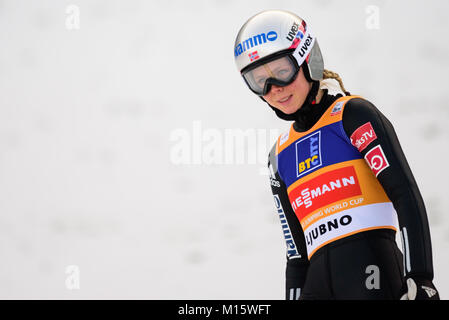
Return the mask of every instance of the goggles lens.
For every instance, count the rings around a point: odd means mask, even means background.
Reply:
[[[266,95],[271,90],[271,83],[280,86],[285,86],[294,81],[299,70],[299,67],[294,62],[291,56],[287,55],[265,63],[247,71],[242,74],[246,82],[252,91],[259,95]]]

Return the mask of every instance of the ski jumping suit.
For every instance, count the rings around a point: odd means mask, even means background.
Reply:
[[[331,96],[325,91],[320,103],[313,106],[312,111],[306,118],[294,122],[288,131],[278,138],[269,155],[270,183],[287,246],[286,285],[286,299],[299,299],[399,299],[404,283],[404,276],[422,276],[433,280],[433,272],[430,234],[425,207],[418,188],[391,124],[385,116],[370,102],[358,96]],[[403,249],[401,254],[395,239],[399,226]]]

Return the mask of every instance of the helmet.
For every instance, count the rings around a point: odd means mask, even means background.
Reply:
[[[316,38],[314,37],[305,21],[296,15],[287,11],[277,10],[268,10],[257,14],[249,19],[241,28],[236,38],[234,49],[235,62],[238,70],[242,75],[250,88],[259,95],[266,94],[270,88],[270,82],[279,85],[286,85],[294,81],[298,70],[302,65],[307,81],[314,82],[322,80],[323,76],[324,65],[320,49]],[[256,90],[245,76],[245,73],[258,67],[278,56],[287,56],[294,61],[298,68],[294,77],[277,81],[274,77],[267,79],[264,90]]]

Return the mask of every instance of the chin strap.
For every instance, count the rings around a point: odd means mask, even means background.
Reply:
[[[283,113],[283,112],[267,103],[275,112],[278,117],[284,120],[290,121],[294,121],[298,119],[302,118],[310,111],[312,107],[316,102],[315,100],[318,93],[319,87],[319,81],[313,81],[312,83],[312,87],[309,92],[304,103],[303,104],[296,112],[291,114],[287,114]],[[266,102],[266,101],[262,96],[261,98],[262,100]]]

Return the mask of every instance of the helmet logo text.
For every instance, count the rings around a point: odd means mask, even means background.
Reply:
[[[304,42],[299,49],[298,54],[301,56],[299,57],[303,57],[308,50],[309,47],[312,43],[313,39],[310,33]]]
[[[295,21],[293,24],[293,25],[286,38],[288,39],[286,40],[293,41],[296,35],[298,30],[299,24],[298,25]]]
[[[309,47],[312,43],[313,38],[312,37],[310,34],[307,37],[307,38],[299,49],[298,53],[301,58],[304,57],[304,53],[305,55]]]
[[[249,38],[243,41],[236,46],[234,50],[235,56],[236,57],[240,55],[247,50],[259,45],[262,44],[266,43],[267,41],[271,41],[271,42],[276,40],[278,36],[276,32],[274,31],[270,31],[267,33],[262,33]]]

